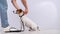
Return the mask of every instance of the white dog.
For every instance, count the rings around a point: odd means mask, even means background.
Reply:
[[[36,30],[40,31],[39,26],[32,21],[32,20],[27,17],[25,17],[27,16],[22,13],[24,12],[21,10],[19,11],[22,11],[22,12],[19,13],[19,16],[21,20],[23,29],[26,29],[24,28],[25,26],[29,28],[29,31],[38,31]],[[16,15],[18,12],[18,11],[16,11]]]

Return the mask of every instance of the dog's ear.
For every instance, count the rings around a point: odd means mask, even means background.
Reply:
[[[24,10],[21,9],[19,9],[15,11],[19,11],[20,13]]]

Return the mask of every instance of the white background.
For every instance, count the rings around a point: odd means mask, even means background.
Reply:
[[[28,8],[29,6],[29,11],[27,15],[27,17],[29,17],[31,19],[42,28],[51,29],[49,28],[55,29],[53,28],[58,28],[59,30],[60,26],[60,18],[59,20],[60,16],[60,12],[59,7],[60,9],[59,4],[59,0],[27,0]],[[9,22],[12,26],[16,26],[15,27],[19,25],[19,18],[15,13],[14,15],[12,11],[15,10],[15,9],[10,1],[12,0],[8,0],[8,7],[9,5],[8,10],[8,16]],[[24,11],[24,8],[20,0],[17,0],[17,2],[20,8],[22,8]]]
[[[46,29],[60,29],[60,0],[27,0],[28,8],[29,6],[29,11],[27,15],[27,17],[28,17],[32,20],[37,24],[41,27],[39,28]],[[15,27],[19,29],[20,25],[19,21],[19,17],[15,14],[14,15],[12,11],[15,10],[16,10],[13,6],[11,2],[11,0],[7,0],[8,2],[8,12],[7,10],[8,15],[8,19],[10,26],[11,26]],[[20,8],[22,8],[24,11],[24,8],[20,0],[17,0],[17,2]]]

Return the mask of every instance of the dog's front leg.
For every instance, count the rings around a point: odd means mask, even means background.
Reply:
[[[23,30],[25,30],[25,25],[21,17],[20,16],[21,22],[21,30],[25,31]]]

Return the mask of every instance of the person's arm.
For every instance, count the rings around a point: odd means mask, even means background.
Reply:
[[[24,13],[25,14],[29,13],[28,12],[28,9],[26,0],[21,0],[21,1],[25,8]],[[12,3],[17,10],[19,10],[20,9],[17,3],[16,4],[16,0],[12,0]]]
[[[25,8],[24,14],[27,14],[28,12],[28,8],[26,0],[21,0],[21,1],[23,4]]]
[[[21,1],[23,4],[25,8],[25,9],[29,9],[28,8],[26,0],[21,0]]]
[[[20,8],[16,2],[16,0],[11,0],[11,1],[13,5],[17,10],[20,9]]]

